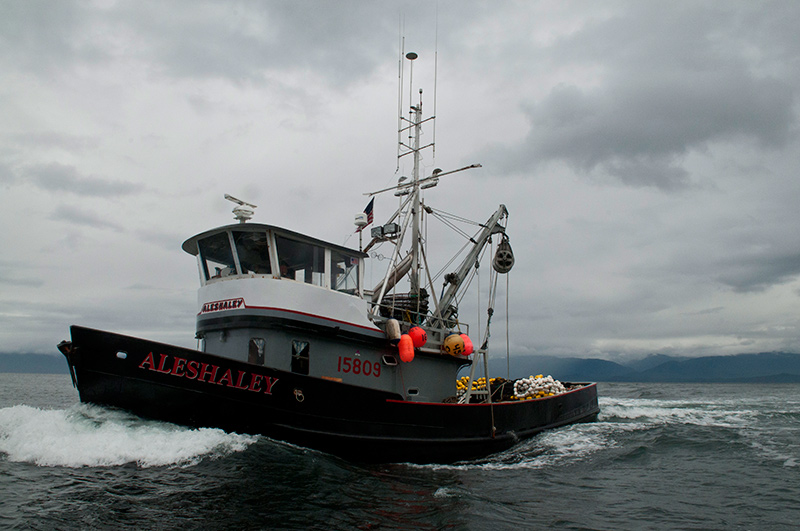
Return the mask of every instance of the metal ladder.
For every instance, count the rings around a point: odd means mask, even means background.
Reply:
[[[491,396],[490,379],[488,367],[488,357],[486,349],[477,349],[475,354],[471,368],[466,392],[459,401],[459,403],[469,403],[472,396],[485,396],[484,402],[492,404]],[[485,389],[481,390],[473,390],[472,385],[474,378],[478,360],[478,357],[481,357],[483,362],[484,375],[486,382]]]

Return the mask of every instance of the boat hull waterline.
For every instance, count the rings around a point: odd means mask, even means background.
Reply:
[[[78,326],[71,326],[71,341],[58,346],[67,358],[72,377],[82,402],[121,408],[143,417],[195,427],[214,427],[237,433],[259,434],[360,462],[450,463],[478,458],[502,451],[544,430],[575,423],[595,420],[599,412],[596,384],[570,384],[571,391],[540,399],[473,404],[409,402],[399,394],[275,369],[185,348]]]

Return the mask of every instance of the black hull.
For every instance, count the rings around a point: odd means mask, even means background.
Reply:
[[[599,413],[596,384],[587,384],[566,393],[544,399],[486,404],[451,404],[410,402],[395,394],[272,369],[156,342],[73,326],[71,332],[73,341],[59,346],[67,358],[81,401],[125,409],[143,417],[198,427],[217,427],[230,431],[263,435],[320,450],[359,462],[447,463],[481,457],[510,448],[514,444],[543,430],[574,423],[594,420]]]

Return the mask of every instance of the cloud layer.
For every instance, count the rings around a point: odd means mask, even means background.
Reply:
[[[691,354],[800,349],[800,244],[797,179],[800,42],[795,36],[800,7],[792,2],[512,2],[496,4],[475,1],[321,2],[11,2],[0,19],[0,67],[5,75],[0,100],[0,216],[4,254],[0,260],[0,350],[51,352],[73,322],[192,346],[196,263],[178,249],[183,238],[231,220],[224,192],[258,204],[255,218],[342,244],[352,232],[350,218],[364,207],[362,193],[396,183],[397,69],[400,43],[417,52],[413,84],[423,88],[426,113],[436,111],[436,159],[429,152],[422,163],[427,171],[481,161],[483,168],[460,175],[428,193],[429,204],[481,221],[501,202],[511,211],[510,236],[518,260],[509,282],[511,351],[616,357],[658,352]],[[377,219],[394,210],[394,199],[377,198]],[[436,241],[446,251],[458,244],[447,236]],[[374,260],[370,274],[377,278],[381,260]]]

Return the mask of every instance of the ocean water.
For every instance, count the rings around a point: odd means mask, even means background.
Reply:
[[[800,520],[800,385],[599,384],[601,415],[596,423],[571,426],[545,433],[504,453],[477,461],[449,466],[384,465],[360,466],[324,454],[259,437],[145,421],[123,412],[79,404],[69,376],[0,374],[0,528],[17,529],[476,529],[632,529],[796,529]]]

